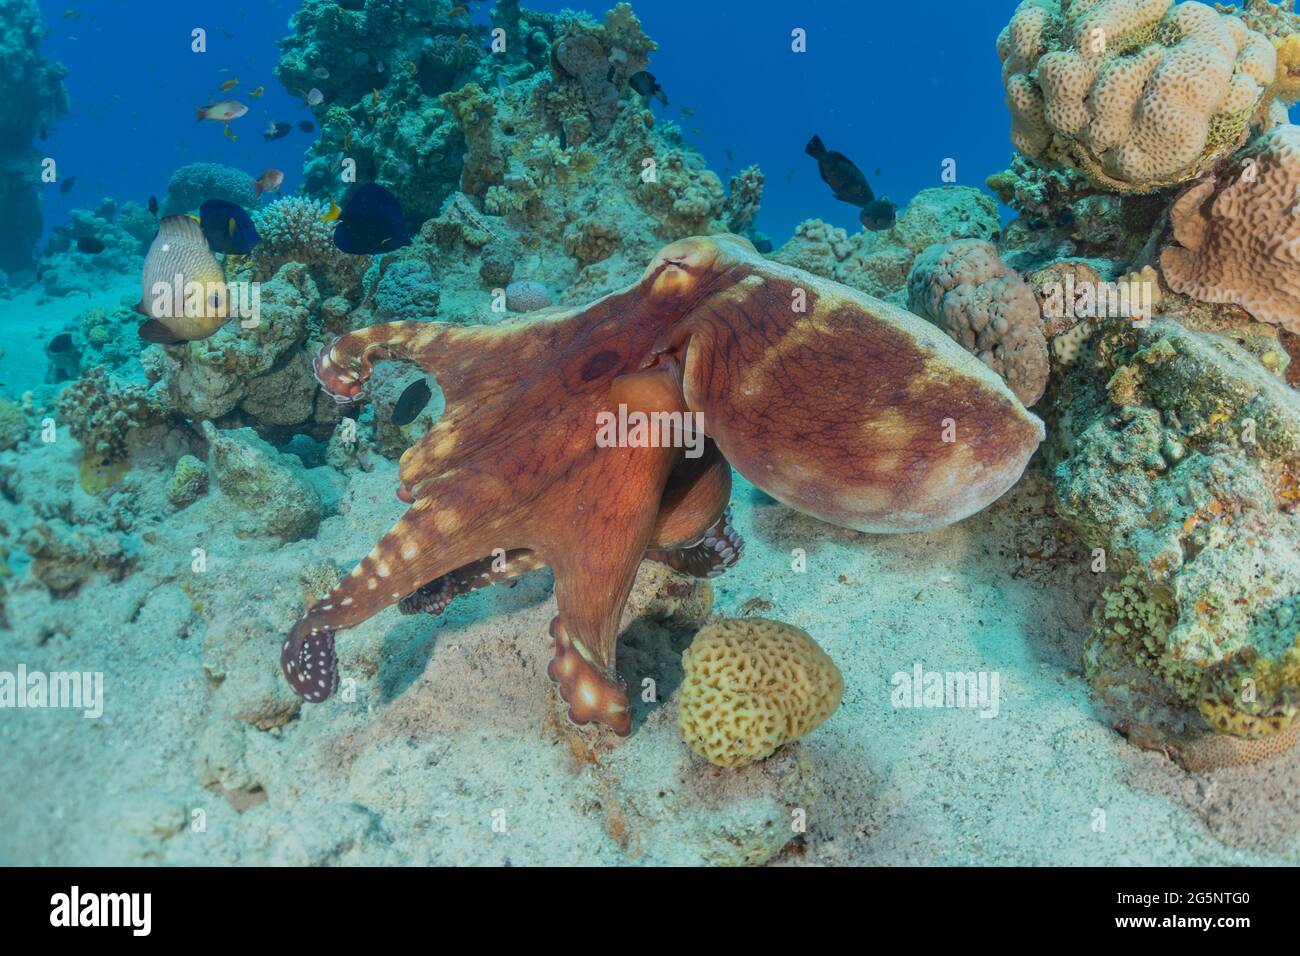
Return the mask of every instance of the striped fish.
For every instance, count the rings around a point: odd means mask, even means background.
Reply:
[[[145,259],[142,280],[142,299],[135,309],[149,318],[139,328],[140,337],[147,341],[168,344],[205,338],[213,334],[232,317],[223,269],[212,253],[198,221],[187,215],[174,215],[163,219]],[[160,283],[166,286],[166,290],[154,288]]]

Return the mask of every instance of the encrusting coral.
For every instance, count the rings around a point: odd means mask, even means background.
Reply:
[[[842,675],[831,659],[805,631],[785,623],[759,618],[717,620],[701,629],[682,656],[684,675],[678,691],[677,726],[682,738],[697,754],[719,767],[740,767],[766,758],[786,744],[809,734],[829,718],[840,705],[844,687]]]
[[[1239,304],[1257,319],[1282,326],[1295,335],[1300,331],[1300,126],[1282,125],[1255,140],[1227,166],[1209,175],[1188,189],[1170,209],[1174,241],[1162,251],[1160,261],[1164,279],[1173,290],[1207,302]]]
[[[1147,192],[1191,180],[1242,145],[1277,74],[1277,51],[1266,37],[1249,29],[1241,20],[1193,0],[1176,4],[1171,0],[1023,0],[996,43],[1013,122],[1013,141],[1022,154],[1050,165],[1072,165],[1114,192]]]
[[[1135,743],[1179,752],[1200,746],[1208,733],[1257,738],[1287,731],[1300,711],[1300,567],[1295,542],[1299,540],[1300,396],[1229,340],[1158,318],[1144,328],[1121,320],[1105,323],[1091,341],[1086,365],[1064,378],[1052,443],[1058,508],[1091,545],[1101,548],[1110,577],[1085,653],[1086,671],[1111,718]]]
[[[999,258],[996,247],[982,240],[969,239],[931,247],[917,257],[909,281],[909,309],[931,320],[1002,377],[1025,406],[1033,406],[1043,394],[1049,374],[1047,343],[1042,329],[1040,306],[1028,284]]]

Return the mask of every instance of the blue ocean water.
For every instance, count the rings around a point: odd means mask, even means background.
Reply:
[[[650,66],[670,100],[666,109],[655,103],[656,114],[676,123],[721,177],[756,162],[767,176],[759,227],[779,245],[802,219],[816,217],[856,231],[858,210],[833,199],[803,147],[813,133],[858,163],[878,194],[902,205],[920,189],[941,185],[944,160],[956,160],[956,183],[979,187],[989,174],[1005,167],[1012,152],[994,42],[1014,4],[949,1],[924,6],[820,0],[796,5],[776,0],[681,3],[645,0],[633,5],[647,33],[661,45]],[[286,195],[300,187],[303,154],[312,138],[295,128],[286,138],[268,143],[261,136],[268,122],[312,120],[311,112],[271,75],[295,3],[276,0],[242,6],[232,0],[40,0],[50,31],[42,52],[67,66],[72,113],[57,125],[42,148],[61,160],[62,174],[77,176],[76,186],[66,195],[46,190],[45,224],[63,222],[72,208],[92,208],[104,196],[142,202],[151,194],[161,197],[171,172],[187,162],[214,161],[236,166],[256,177],[269,166],[284,170]],[[238,141],[227,141],[219,124],[195,122],[195,108],[221,98],[219,86],[229,78],[241,81],[231,94],[251,107],[235,126]],[[545,11],[584,9],[599,19],[612,4],[606,0],[536,0],[526,6]],[[198,26],[208,30],[207,53],[192,53],[189,33]],[[806,30],[807,52],[791,51],[794,29]],[[487,5],[471,4],[476,18],[487,22]],[[260,99],[246,97],[258,85],[266,89]]]

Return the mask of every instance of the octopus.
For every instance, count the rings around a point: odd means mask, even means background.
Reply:
[[[743,238],[729,235],[684,239],[661,250],[634,284],[582,308],[557,307],[533,313],[527,321],[484,327],[425,321],[390,322],[352,332],[322,349],[314,365],[319,384],[339,402],[359,401],[376,360],[409,361],[433,375],[445,394],[445,413],[400,459],[398,496],[410,509],[335,589],[310,606],[283,643],[280,666],[291,687],[307,703],[324,701],[339,685],[334,636],[396,603],[405,612],[441,613],[455,597],[548,565],[553,574],[557,613],[549,626],[555,649],[547,670],[576,725],[597,722],[624,736],[632,730],[626,687],[615,666],[620,618],[641,561],[649,558],[695,578],[720,574],[743,550],[728,513],[733,469],[783,504],[832,524],[874,534],[924,531],[960,521],[996,500],[1018,480],[1045,431],[997,375],[935,327],[917,316],[828,280],[765,259]],[[614,415],[676,428],[628,428],[619,442],[601,441],[602,429]]]

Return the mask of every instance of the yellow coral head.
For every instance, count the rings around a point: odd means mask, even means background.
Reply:
[[[1273,43],[1277,51],[1278,59],[1277,78],[1270,92],[1278,99],[1289,105],[1295,104],[1300,98],[1300,34],[1291,34],[1285,37],[1273,39]]]

